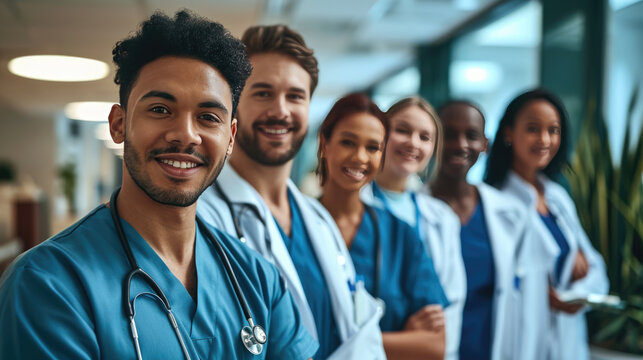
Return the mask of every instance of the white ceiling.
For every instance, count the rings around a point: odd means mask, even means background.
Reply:
[[[286,23],[302,33],[309,46],[314,49],[320,62],[320,82],[316,95],[323,98],[335,98],[348,91],[363,89],[384,76],[413,62],[415,45],[434,41],[491,4],[494,0],[239,0],[191,0],[178,2],[165,0],[0,0],[0,107],[16,113],[45,115],[58,113],[67,102],[93,100],[116,101],[117,90],[112,81],[113,70],[107,78],[91,82],[65,83],[32,80],[12,75],[7,69],[8,61],[17,56],[41,54],[72,55],[92,58],[104,61],[111,65],[111,50],[115,42],[125,37],[157,8],[171,15],[179,8],[187,8],[223,24],[236,36],[240,36],[248,26],[259,23],[270,24],[280,22]]]

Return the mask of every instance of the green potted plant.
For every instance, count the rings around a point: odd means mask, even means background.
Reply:
[[[591,337],[590,341],[596,345],[614,350],[643,354],[643,206],[642,198],[643,190],[643,126],[637,137],[632,137],[630,131],[639,90],[635,90],[631,98],[628,110],[628,121],[619,164],[614,163],[610,149],[608,131],[604,118],[597,125],[588,120],[583,127],[570,165],[565,174],[570,186],[580,219],[588,235],[605,259],[610,285],[610,292],[619,295],[626,303],[626,307],[619,311],[595,311],[588,314],[588,321]]]
[[[69,210],[70,215],[75,213],[75,196],[77,177],[75,164],[70,162],[59,166],[58,169],[58,174],[61,180],[62,190],[63,194],[68,202]]]

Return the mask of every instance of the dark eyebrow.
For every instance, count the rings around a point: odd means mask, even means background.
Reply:
[[[307,93],[305,89],[297,87],[292,87],[288,89],[290,90],[290,91],[299,93],[304,94],[306,94]]]
[[[214,108],[219,109],[225,113],[226,114],[230,113],[226,106],[221,103],[222,102],[214,101],[207,101],[197,104],[201,108]]]
[[[162,91],[152,90],[144,95],[141,99],[144,99],[154,97],[158,97],[169,101],[176,102],[176,98],[172,94]],[[226,115],[229,111],[227,107],[220,102],[213,100],[215,101],[207,101],[199,103],[198,106],[201,108],[216,108],[222,110]]]
[[[273,87],[271,84],[263,82],[258,82],[251,85],[250,88],[255,89],[253,88],[264,89],[272,89]],[[289,91],[300,93],[305,95],[307,93],[305,89],[298,87],[291,87],[290,86]]]
[[[260,82],[258,82],[253,84],[249,87],[254,88],[262,88],[271,89],[273,86],[268,83]]]
[[[152,97],[157,97],[165,99],[169,101],[176,102],[176,98],[172,95],[166,92],[162,91],[153,90],[151,91],[150,91],[144,95],[143,95],[141,99],[144,99]]]
[[[353,138],[357,138],[357,135],[352,132],[346,131],[345,131],[340,134],[341,135],[347,137]]]

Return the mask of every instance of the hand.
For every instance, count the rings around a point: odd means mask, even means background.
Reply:
[[[416,330],[439,331],[443,329],[445,324],[444,313],[441,305],[426,305],[408,318],[404,326],[404,330]]]
[[[589,264],[583,252],[579,250],[575,259],[572,271],[571,280],[572,282],[583,278],[588,274],[589,268]]]
[[[571,304],[562,302],[557,295],[556,291],[550,286],[549,289],[549,304],[551,308],[560,311],[570,314],[574,314],[583,308],[583,304]]]

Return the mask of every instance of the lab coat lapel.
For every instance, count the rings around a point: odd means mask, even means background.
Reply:
[[[492,326],[493,334],[492,354],[494,359],[505,357],[505,344],[508,340],[504,338],[512,331],[507,317],[512,315],[507,312],[514,312],[510,308],[513,304],[509,296],[513,294],[512,284],[515,273],[515,254],[517,243],[525,221],[521,217],[520,210],[516,209],[516,204],[510,201],[498,191],[485,183],[476,185],[480,196],[492,251],[495,270],[495,285],[493,303],[493,322]]]
[[[571,280],[571,275],[576,257],[579,249],[579,245],[577,239],[577,234],[575,234],[568,218],[568,211],[565,210],[560,198],[553,193],[553,186],[552,181],[541,175],[539,178],[545,190],[545,198],[551,214],[553,214],[556,219],[556,223],[559,227],[565,238],[569,247],[569,252],[564,262],[561,274],[560,281],[557,285],[557,289],[565,289],[569,287]],[[561,251],[559,251],[556,257],[557,259]],[[555,240],[552,235],[552,240],[555,241]],[[548,229],[545,230],[549,233]]]
[[[555,265],[555,260],[560,253],[560,248],[542,220],[541,220],[537,211],[537,194],[535,189],[511,170],[508,176],[505,190],[514,196],[523,203],[527,213],[527,218],[534,231],[530,232],[529,236],[537,236],[532,240],[541,243],[544,252],[537,254],[533,255],[538,257],[537,262],[546,266],[552,272]]]
[[[429,204],[429,199],[421,200],[423,194],[417,196],[417,200],[416,204],[420,213],[420,217],[418,226],[421,226],[421,233],[425,234],[422,240],[434,263],[434,266],[438,275],[441,275],[440,272],[444,267],[443,261],[448,260],[439,255],[444,254],[439,247],[440,243],[444,241],[450,241],[456,239],[441,239],[440,234],[446,233],[442,227],[446,224],[442,221],[437,221],[437,219],[441,219],[442,215],[436,212]],[[426,241],[424,240],[436,239],[439,241]]]
[[[341,244],[337,244],[336,240],[328,225],[322,218],[311,206],[310,202],[301,194],[292,181],[288,180],[288,187],[300,210],[302,219],[308,232],[310,240],[326,280],[333,307],[334,314],[339,330],[343,342],[359,329],[353,321],[354,307],[348,283],[350,279],[343,269],[338,260],[342,257],[343,261],[349,261],[350,257],[341,253]]]
[[[482,206],[490,240],[496,271],[496,295],[501,292],[506,291],[507,279],[500,277],[504,274],[513,274],[513,261],[515,248],[516,244],[514,239],[508,237],[504,234],[513,234],[516,229],[512,229],[518,220],[517,218],[518,214],[514,214],[512,205],[508,206],[505,198],[500,196],[495,189],[491,189],[489,185],[483,184],[476,185],[482,201]]]
[[[281,275],[285,280],[299,309],[306,328],[313,338],[317,339],[315,322],[296,269],[272,214],[263,200],[253,187],[236,173],[230,166],[226,166],[219,177],[219,182],[222,189],[229,197],[233,204],[243,204],[247,206],[253,206],[258,209],[266,228],[261,227],[259,223],[247,216],[242,219],[241,227],[247,232],[248,242],[252,242],[252,247],[262,254],[267,260],[271,262],[278,268]],[[264,241],[267,235],[269,242]]]

